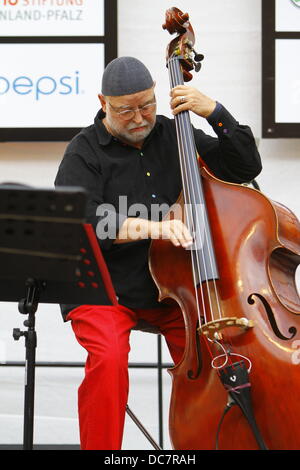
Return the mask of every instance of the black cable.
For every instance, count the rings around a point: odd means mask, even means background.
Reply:
[[[225,417],[229,410],[235,405],[237,405],[237,404],[229,395],[229,399],[227,404],[224,410],[220,420],[218,426],[216,434],[216,443],[215,450],[219,450],[219,436],[222,424]]]

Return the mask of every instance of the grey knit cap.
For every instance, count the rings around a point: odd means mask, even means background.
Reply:
[[[120,96],[132,94],[151,88],[154,83],[149,71],[143,63],[137,59],[132,57],[121,57],[116,59],[115,59],[108,64],[104,71],[102,79],[102,94],[108,96]]]

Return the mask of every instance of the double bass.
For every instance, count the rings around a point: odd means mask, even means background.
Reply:
[[[210,173],[201,162],[196,150],[189,113],[185,111],[175,116],[183,190],[177,203],[182,207],[182,218],[193,235],[194,242],[191,249],[174,247],[168,240],[153,240],[149,252],[149,265],[152,276],[159,290],[159,301],[175,302],[180,306],[185,323],[186,343],[182,360],[169,371],[172,377],[172,388],[169,416],[169,431],[173,449],[222,450],[291,450],[300,448],[300,300],[295,279],[296,270],[300,262],[300,223],[289,209],[268,199],[262,192],[249,186],[224,182]],[[203,56],[194,51],[195,35],[188,16],[175,7],[166,11],[165,29],[178,35],[167,47],[167,64],[172,88],[191,80],[194,67],[199,69]],[[167,217],[174,218],[172,208]]]

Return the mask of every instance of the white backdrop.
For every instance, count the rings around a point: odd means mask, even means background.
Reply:
[[[196,34],[196,50],[206,55],[202,70],[191,84],[224,104],[239,121],[250,125],[256,137],[261,138],[261,0],[253,0],[246,2],[238,0],[203,0],[177,1],[175,5],[165,0],[152,0],[150,4],[145,0],[119,0],[119,55],[131,55],[143,60],[152,72],[157,83],[158,113],[170,114],[168,109],[169,93],[168,75],[165,66],[165,49],[171,38],[161,27],[166,9],[172,6],[188,11]],[[38,369],[36,389],[36,416],[35,443],[78,443],[76,393],[83,373],[82,369]],[[260,148],[264,169],[258,181],[266,195],[287,205],[300,217],[299,181],[300,171],[300,139],[283,140],[260,140]],[[0,180],[20,182],[51,188],[66,143],[1,143],[0,148]],[[37,351],[37,360],[58,361],[71,361],[84,360],[85,354],[74,340],[69,325],[63,324],[58,307],[54,305],[41,305],[37,317],[38,346]],[[0,443],[16,443],[22,441],[23,385],[24,370],[0,367]],[[156,371],[130,370],[131,386],[129,404],[157,439],[157,416]],[[0,308],[0,361],[24,360],[24,341],[14,342],[12,338],[12,328],[21,326],[24,319],[18,312],[15,304],[1,303]],[[150,334],[134,333],[132,337],[131,361],[137,362],[152,361],[156,359],[156,337]],[[124,449],[150,449],[151,447],[129,419],[127,418],[124,441]],[[167,413],[170,379],[166,371],[164,377],[165,419],[165,448],[171,448],[167,436]],[[201,118],[193,118],[194,123],[211,134],[211,128]],[[168,353],[164,351],[165,360],[169,361]]]

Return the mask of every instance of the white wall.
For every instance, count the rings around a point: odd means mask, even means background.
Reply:
[[[251,126],[256,137],[261,137],[261,0],[246,2],[238,0],[193,0],[183,2],[178,0],[176,6],[189,12],[192,24],[196,33],[196,50],[206,55],[202,71],[195,78],[191,84],[224,104],[240,122]],[[170,115],[168,107],[169,93],[168,75],[165,65],[165,49],[172,37],[161,28],[164,18],[165,10],[174,5],[165,0],[119,0],[119,55],[133,55],[146,63],[157,82],[158,112]],[[74,443],[78,442],[76,418],[76,389],[82,377],[82,370],[54,370],[38,369],[37,374],[35,442],[69,442]],[[300,139],[282,140],[261,140],[260,148],[264,169],[258,180],[264,193],[271,198],[279,201],[291,208],[300,219],[300,199],[298,194],[300,170]],[[51,187],[66,143],[1,143],[0,148],[0,182],[9,181],[22,182],[36,186]],[[84,359],[85,354],[74,341],[69,326],[62,323],[57,305],[41,305],[37,317],[38,344],[37,360],[74,361]],[[22,442],[23,382],[23,369],[0,368],[0,443]],[[157,433],[155,371],[131,370],[132,384],[129,403],[155,437]],[[17,344],[12,339],[12,328],[22,326],[23,319],[14,304],[1,303],[0,308],[0,361],[11,360],[22,360],[24,356],[24,343],[22,338]],[[156,337],[135,332],[132,341],[131,361],[153,361],[156,357]],[[124,448],[144,449],[151,448],[132,423],[127,419]],[[211,134],[209,126],[199,118],[193,118],[194,123]],[[171,380],[165,373],[165,397],[166,406]],[[170,444],[166,436],[166,449]],[[166,361],[169,355],[165,352]]]

